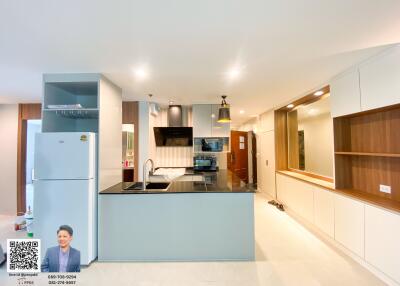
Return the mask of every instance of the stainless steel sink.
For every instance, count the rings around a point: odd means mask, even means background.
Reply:
[[[166,191],[170,185],[170,183],[168,182],[151,182],[146,184],[146,190],[144,191],[154,191],[156,190],[161,191]],[[142,190],[142,186],[144,184],[141,182],[136,182],[123,189],[127,191],[134,190],[138,190],[138,191]]]

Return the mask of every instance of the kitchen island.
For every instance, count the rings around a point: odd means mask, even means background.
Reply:
[[[204,181],[200,182],[182,181],[172,181],[167,190],[123,190],[132,183],[120,183],[99,193],[98,261],[202,261],[225,260],[254,260],[254,189],[243,182],[230,172],[225,170],[209,174],[204,173]]]

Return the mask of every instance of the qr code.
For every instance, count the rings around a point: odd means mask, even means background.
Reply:
[[[40,239],[7,239],[7,272],[40,272]]]

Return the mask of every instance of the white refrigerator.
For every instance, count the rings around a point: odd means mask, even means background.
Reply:
[[[96,134],[88,132],[57,132],[55,133],[37,133],[35,140],[35,163],[33,225],[34,237],[41,239],[41,249],[43,258],[47,248],[58,245],[56,233],[60,225],[70,225],[73,229],[73,239],[70,245],[81,252],[81,265],[87,265],[97,257],[97,213],[96,154]]]

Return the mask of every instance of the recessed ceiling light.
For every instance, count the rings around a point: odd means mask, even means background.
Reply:
[[[321,90],[314,93],[315,96],[320,96],[324,94],[325,93]]]
[[[287,108],[293,108],[294,106],[294,104],[291,104],[287,105]]]
[[[242,67],[237,65],[235,65],[226,72],[226,75],[227,79],[232,80],[238,79],[241,76],[242,72]]]
[[[143,67],[139,68],[137,68],[133,69],[133,73],[135,77],[136,78],[140,80],[142,80],[147,79],[149,75],[148,74],[148,70]]]
[[[240,110],[239,112],[240,114],[244,114],[246,112],[244,110]]]

